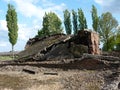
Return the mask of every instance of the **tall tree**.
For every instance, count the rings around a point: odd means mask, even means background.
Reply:
[[[82,30],[87,29],[87,22],[83,12],[82,9],[78,9],[78,17],[79,25],[79,29]]]
[[[63,33],[61,32],[63,32],[62,23],[60,19],[55,13],[51,12],[47,14],[49,22],[49,28],[48,28],[51,34]]]
[[[40,35],[40,33],[43,35],[49,35],[50,34],[49,25],[49,18],[46,12],[43,18],[43,23],[42,24],[43,26],[42,31],[40,31],[42,30],[38,31],[38,35]]]
[[[93,30],[97,32],[98,28],[99,18],[97,14],[97,10],[95,6],[93,4],[92,7],[92,13],[91,11],[92,15],[92,24]]]
[[[38,35],[36,36],[41,37],[48,35],[54,34],[61,33],[63,32],[62,23],[60,19],[54,12],[49,12],[51,13],[45,13],[44,17],[43,18],[43,24],[42,22],[43,28],[39,30],[38,31]]]
[[[18,31],[17,18],[17,14],[13,5],[9,4],[8,5],[8,10],[6,16],[7,25],[9,33],[8,32],[9,40],[10,44],[11,42],[12,48],[13,58],[14,60],[14,46],[17,42],[18,35]]]
[[[72,11],[73,23],[73,28],[74,34],[77,34],[78,29],[77,16],[77,11],[76,13],[73,9]]]
[[[110,39],[111,41],[111,37],[113,37],[115,33],[116,28],[118,25],[118,21],[114,18],[110,12],[105,12],[107,13],[104,13],[100,16],[99,21],[99,25],[98,32],[101,38],[101,40],[104,44],[103,48],[104,46],[105,48],[103,49],[107,51],[111,49],[109,45],[111,44]]]
[[[67,9],[63,12],[64,14],[64,23],[66,34],[71,34],[72,32],[71,17],[70,13]]]
[[[105,51],[110,51],[114,50],[114,46],[116,45],[116,39],[115,41],[116,36],[111,36],[111,37],[107,39],[109,40],[107,40],[109,44],[109,46],[107,43],[103,43],[103,45],[102,50]]]

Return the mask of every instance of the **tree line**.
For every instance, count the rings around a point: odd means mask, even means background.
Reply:
[[[103,46],[102,50],[107,51],[111,51],[116,49],[120,49],[119,46],[120,48],[120,41],[119,37],[120,28],[118,29],[117,30],[118,22],[115,18],[114,18],[110,12],[107,12],[103,13],[99,16],[98,17],[97,9],[93,4],[92,6],[91,13],[92,23],[93,31],[94,31],[99,34],[100,38],[100,40],[103,44]],[[65,31],[67,35],[72,34],[77,34],[78,30],[83,30],[88,28],[87,23],[87,22],[86,18],[82,9],[81,8],[77,10],[79,11],[71,10],[72,11],[67,10],[67,9],[63,11],[64,20],[63,21],[65,29]],[[54,12],[51,12],[47,14],[45,12],[45,16],[43,18],[43,28],[42,29],[38,31],[38,35],[36,35],[40,37],[42,36],[49,35],[45,33],[48,33],[49,31],[49,34],[59,33],[63,33],[62,22],[59,18]],[[46,21],[46,18],[49,17],[51,18],[48,18],[49,22]],[[55,15],[52,17],[51,13]],[[46,22],[47,24],[47,26],[44,25]],[[55,19],[57,16],[58,20]],[[57,25],[54,24],[56,23]],[[42,31],[47,31],[45,32]],[[52,26],[51,24],[52,22]],[[59,28],[58,26],[59,24]],[[44,29],[45,28],[47,29]],[[52,29],[49,29],[50,28]]]
[[[98,17],[97,9],[93,4],[92,6],[91,13],[92,23],[93,31],[94,31],[99,34],[101,42],[103,43],[103,48],[101,48],[105,51],[111,51],[115,49],[120,50],[120,28],[117,28],[118,24],[118,21],[114,18],[110,12],[107,12],[103,13],[99,16]],[[69,11],[67,9],[63,11],[63,14],[64,18],[63,22],[65,29],[65,31],[67,35],[72,34],[76,35],[78,31],[79,30],[83,30],[88,28],[87,23],[87,22],[86,18],[82,9],[81,8],[76,11],[74,10]],[[64,33],[63,27],[62,26],[62,22],[60,18],[53,12],[48,12],[50,13],[45,13],[44,18],[43,16],[42,28],[38,30],[36,37],[42,37],[54,34],[60,33]],[[9,33],[8,33],[10,44],[11,42],[12,47],[12,51],[14,51],[14,46],[17,42],[18,34],[17,15],[16,11],[13,5],[9,4],[8,5],[8,10],[6,16],[7,25]],[[13,55],[14,57],[14,52]]]
[[[72,24],[73,24],[73,32],[74,34],[77,34],[78,30],[84,30],[84,29],[87,29],[87,22],[86,22],[86,19],[83,12],[82,9],[78,9],[78,15],[76,11],[72,10],[72,20],[71,20],[71,14],[70,11],[67,10],[67,9],[63,12],[64,13],[64,26],[65,26],[65,31],[66,31],[66,34],[72,34]],[[73,21],[72,21],[73,20]]]

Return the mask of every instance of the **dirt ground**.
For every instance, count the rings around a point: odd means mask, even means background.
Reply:
[[[0,68],[0,90],[101,90],[102,87],[104,83],[104,78],[102,77],[102,73],[100,71],[90,70],[68,70],[56,69],[42,68],[44,67],[39,68],[28,66],[4,66]],[[30,74],[21,70],[24,68],[27,68],[25,67],[29,68],[38,69],[38,72],[35,74]],[[51,73],[53,74],[48,74]]]
[[[0,90],[120,90],[120,64],[118,63],[109,63],[106,61],[102,62],[104,61],[93,59],[84,59],[80,60],[72,59],[67,59],[65,60],[53,60],[52,62],[52,60],[37,62],[24,62],[24,63],[7,61],[3,62],[2,60],[0,63]],[[30,72],[33,71],[35,72]]]

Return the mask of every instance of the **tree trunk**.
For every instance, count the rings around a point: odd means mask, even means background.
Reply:
[[[12,57],[14,61],[14,45],[12,45]]]

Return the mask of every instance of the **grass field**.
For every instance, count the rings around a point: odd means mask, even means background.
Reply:
[[[0,56],[0,60],[12,60],[12,57],[10,56]]]
[[[12,52],[0,52],[0,60],[13,60],[12,57]],[[15,59],[19,56],[16,55],[20,52],[17,51],[15,53],[14,51]]]

